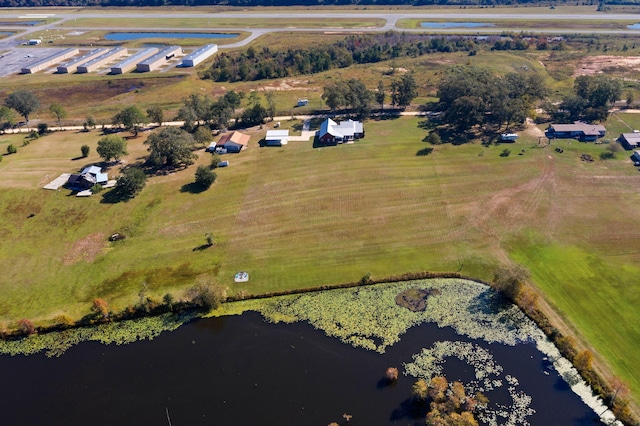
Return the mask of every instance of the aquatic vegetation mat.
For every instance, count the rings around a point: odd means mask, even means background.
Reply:
[[[105,344],[126,344],[141,340],[151,340],[164,331],[172,331],[195,318],[194,314],[181,315],[165,314],[154,317],[148,317],[118,322],[102,324],[94,327],[79,328],[37,335],[33,335],[16,340],[0,341],[0,354],[17,355],[31,355],[44,351],[48,357],[59,356],[73,346],[85,341],[95,341]]]
[[[557,349],[537,326],[516,306],[510,303],[486,285],[464,279],[430,279],[424,280],[336,290],[292,296],[284,296],[244,305],[246,309],[259,311],[269,322],[289,322],[304,321],[347,344],[383,353],[390,346],[396,343],[412,327],[428,322],[434,323],[441,327],[451,327],[460,335],[486,342],[513,346],[520,343],[532,343],[543,353],[575,393],[608,424],[620,424],[599,398],[595,396],[568,360],[562,357]],[[528,425],[527,417],[535,412],[530,408],[531,397],[518,389],[518,379],[510,374],[501,378],[502,367],[494,362],[490,351],[470,343],[445,341],[437,343],[414,356],[413,362],[404,364],[406,375],[429,379],[442,373],[442,363],[449,357],[455,357],[474,368],[476,380],[466,385],[469,392],[488,392],[506,383],[512,402],[509,406],[494,405],[485,407],[479,411],[480,421],[490,425]]]

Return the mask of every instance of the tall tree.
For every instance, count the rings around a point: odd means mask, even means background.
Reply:
[[[57,103],[52,103],[49,107],[49,109],[50,113],[54,116],[58,125],[58,127],[61,127],[61,123],[62,119],[66,118],[67,114],[66,110],[64,108],[61,104]]]
[[[143,170],[137,167],[127,167],[117,180],[115,189],[122,198],[126,199],[135,197],[146,185],[147,177]]]
[[[375,94],[375,101],[380,105],[380,109],[383,110],[384,108],[384,102],[386,97],[384,84],[382,80],[380,80],[377,87],[377,91]]]
[[[143,112],[135,105],[126,108],[115,115],[112,119],[112,125],[123,126],[126,130],[134,132],[134,137],[137,137],[140,128],[147,122],[147,118]]]
[[[369,90],[366,87],[360,80],[355,78],[348,81],[348,91],[346,97],[347,104],[360,119],[368,118],[371,113],[373,97],[373,93]]]
[[[417,95],[417,85],[415,79],[412,74],[404,74],[399,80],[395,80],[392,84],[392,104],[405,109]]]
[[[276,105],[274,95],[272,92],[268,92],[264,94],[267,102],[267,113],[271,120],[272,122],[273,120],[275,115],[276,109]]]
[[[2,105],[0,108],[0,131],[4,132],[8,128],[9,128],[15,124],[15,111],[7,106]]]
[[[164,113],[161,107],[157,105],[153,105],[146,109],[147,115],[148,119],[149,117],[150,122],[157,123],[161,127],[164,120]]]
[[[168,127],[150,135],[144,143],[149,146],[150,155],[148,161],[153,165],[157,167],[165,166],[172,167],[190,165],[196,157],[192,150],[195,144],[195,141],[192,135],[181,129],[173,127]]]
[[[31,91],[25,90],[19,90],[14,92],[7,97],[4,102],[5,105],[15,110],[24,117],[26,122],[28,123],[30,114],[38,109],[40,105],[38,99]]]
[[[96,151],[105,162],[109,162],[113,159],[117,162],[122,156],[127,154],[127,141],[122,137],[115,135],[106,135],[98,141]]]

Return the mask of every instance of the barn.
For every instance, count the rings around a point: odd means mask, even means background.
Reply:
[[[250,136],[237,131],[225,133],[215,145],[216,151],[218,151],[217,147],[222,149],[220,150],[226,150],[226,153],[238,153],[242,150],[247,148]]]

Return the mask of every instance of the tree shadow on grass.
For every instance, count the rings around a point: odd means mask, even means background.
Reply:
[[[434,148],[432,147],[427,147],[422,149],[421,149],[416,152],[416,156],[426,156],[430,155],[433,151]]]
[[[102,199],[100,202],[104,204],[116,204],[122,202],[126,202],[133,198],[125,194],[117,188],[114,188],[109,191],[103,194]]]
[[[184,193],[197,194],[201,193],[209,189],[197,183],[193,182],[190,183],[186,184],[181,187],[180,192]]]
[[[213,247],[213,244],[210,244],[206,243],[199,246],[193,248],[192,251],[202,251],[207,249]]]

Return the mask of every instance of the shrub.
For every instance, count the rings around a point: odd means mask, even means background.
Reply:
[[[224,291],[220,288],[211,284],[205,283],[201,283],[189,289],[188,294],[189,299],[195,304],[200,307],[209,310],[215,309],[224,301]]]
[[[615,153],[610,151],[603,151],[605,152],[601,152],[599,155],[600,160],[606,160],[615,158]]]
[[[34,140],[39,138],[40,136],[38,132],[34,130],[30,132],[28,136],[30,139],[34,139]]]
[[[86,157],[88,156],[90,151],[90,147],[87,145],[82,145],[81,147],[81,151],[82,157]]]
[[[94,194],[96,194],[102,191],[103,190],[103,186],[100,184],[97,183],[91,187],[91,192]]]
[[[208,168],[210,167],[203,166],[199,166],[196,171],[195,176],[195,183],[206,189],[207,189],[215,182],[217,175]]]
[[[433,145],[438,145],[442,144],[442,142],[441,138],[437,132],[435,131],[431,131],[425,140]]]
[[[212,156],[210,168],[213,169],[217,168],[221,160],[219,155],[214,153]]]
[[[501,152],[500,156],[503,157],[507,157],[511,154],[511,150],[507,148],[506,148]]]
[[[7,146],[7,153],[9,154],[13,154],[17,153],[17,147],[15,145],[11,144]]]
[[[36,333],[34,324],[29,320],[27,319],[20,319],[18,323],[18,328],[20,332],[26,335],[32,335]]]
[[[45,135],[48,131],[48,127],[47,123],[39,123],[37,127],[39,136],[40,135]]]

